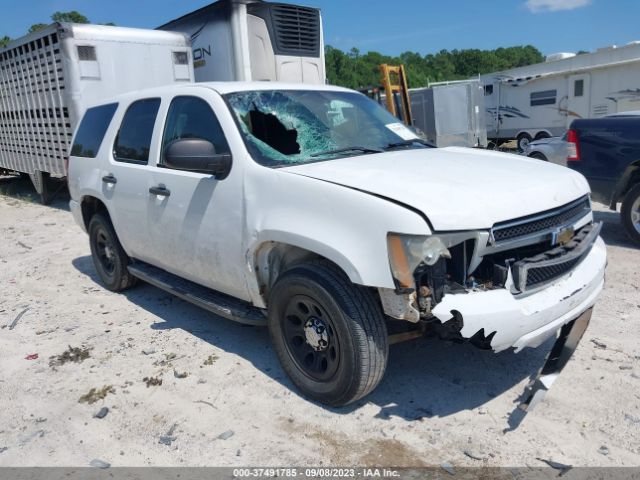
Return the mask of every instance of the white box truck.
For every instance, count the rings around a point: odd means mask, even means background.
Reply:
[[[277,81],[314,84],[324,84],[326,79],[322,22],[320,9],[281,3],[272,3],[259,0],[220,0],[159,27],[160,29],[187,33],[191,37],[194,57],[195,77],[197,82],[216,81]]]
[[[530,140],[563,135],[575,118],[595,118],[607,115],[640,109],[640,42],[632,42],[625,46],[603,48],[591,53],[577,55],[565,53],[551,55],[542,63],[483,75],[480,80],[485,89],[488,137],[499,142],[517,138],[519,148],[524,149]]]
[[[193,82],[194,78],[189,36],[183,34],[107,26],[56,23],[16,40],[0,50],[0,173],[19,172],[30,176],[44,204],[51,198],[46,186],[48,177],[64,177],[71,139],[76,126],[88,105],[119,94],[144,88],[169,84]]]

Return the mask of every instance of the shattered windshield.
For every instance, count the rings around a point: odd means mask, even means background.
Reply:
[[[401,146],[408,148],[424,148],[416,134],[379,105],[363,95],[353,92],[326,91],[272,90],[238,92],[224,95],[236,117],[250,153],[259,164],[272,167],[293,165],[332,159],[339,157],[379,152]]]

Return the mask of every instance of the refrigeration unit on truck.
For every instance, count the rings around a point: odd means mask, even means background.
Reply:
[[[458,146],[467,147],[487,147],[487,134],[485,120],[485,108],[482,85],[476,81],[456,81],[430,84],[429,88],[419,88],[409,90],[410,96],[413,126],[422,131],[427,141],[438,147]]]
[[[580,118],[595,118],[622,112],[640,109],[640,42],[632,42],[625,46],[603,48],[591,53],[577,55],[566,53],[549,55],[544,63],[483,75],[481,81],[485,89],[485,96],[488,137],[499,142],[517,138],[519,148],[524,149],[530,140],[563,135],[573,120]]]
[[[55,23],[47,27],[16,40],[0,50],[0,173],[19,172],[30,176],[44,204],[50,199],[47,178],[52,177],[64,177],[73,132],[87,105],[115,95],[144,88],[169,84],[194,82],[189,36],[178,33],[94,25]]]
[[[281,3],[272,3],[259,0],[220,0],[159,27],[159,29],[188,33],[192,41],[196,81],[277,81],[314,84],[325,84],[325,67],[323,33],[320,9]]]

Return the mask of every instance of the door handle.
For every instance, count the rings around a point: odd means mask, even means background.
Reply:
[[[171,193],[166,187],[162,186],[157,186],[149,188],[149,193],[155,195],[165,197],[169,197]]]
[[[103,184],[104,183],[114,185],[117,183],[117,179],[112,175],[114,174],[109,174],[107,175],[102,177]]]

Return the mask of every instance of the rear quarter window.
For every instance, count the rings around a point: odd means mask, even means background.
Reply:
[[[118,103],[114,103],[91,108],[86,111],[81,122],[75,137],[70,156],[90,158],[95,158],[97,155],[107,130],[118,106]]]

